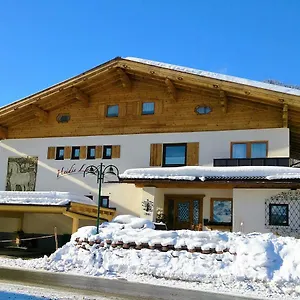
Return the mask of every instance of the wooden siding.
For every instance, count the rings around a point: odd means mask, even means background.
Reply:
[[[187,166],[198,166],[199,164],[199,144],[198,142],[196,143],[187,143]]]
[[[108,135],[177,132],[187,132],[244,129],[282,128],[282,108],[250,101],[246,97],[242,99],[228,95],[227,112],[224,112],[218,91],[198,90],[189,91],[177,88],[176,101],[171,97],[165,86],[150,80],[133,80],[132,91],[129,92],[123,88],[120,82],[108,84],[104,91],[96,87],[87,91],[89,95],[89,107],[84,107],[80,101],[72,101],[66,95],[65,106],[48,112],[48,121],[40,123],[33,119],[18,124],[18,116],[14,120],[15,124],[9,127],[8,138],[20,138],[56,137],[77,136]],[[142,101],[155,101],[155,115],[141,115],[141,105]],[[106,106],[119,103],[119,117],[111,118],[106,118]],[[212,107],[212,112],[206,115],[197,115],[194,110],[197,105],[203,105]],[[67,123],[57,123],[56,116],[61,113],[69,113],[72,119]],[[55,96],[51,101],[55,101]]]
[[[151,144],[150,147],[150,166],[161,166],[162,164],[162,144]]]

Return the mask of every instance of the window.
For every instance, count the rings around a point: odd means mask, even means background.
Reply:
[[[80,158],[80,147],[72,147],[72,151],[71,158],[73,160],[79,160]]]
[[[212,198],[211,201],[211,213],[210,211],[211,218],[211,222],[220,223],[232,223],[232,199],[224,198]]]
[[[142,107],[142,115],[150,115],[154,114],[155,109],[155,105],[154,102],[143,102]]]
[[[195,111],[197,114],[201,114],[201,115],[205,114],[209,114],[212,110],[209,106],[196,106]]]
[[[56,160],[64,160],[64,147],[57,147],[56,150]]]
[[[56,119],[58,123],[68,123],[70,120],[70,115],[68,114],[58,114]]]
[[[106,116],[109,117],[118,117],[119,111],[119,106],[117,105],[110,105],[108,106],[107,107],[107,112]]]
[[[103,149],[103,159],[111,159],[112,157],[112,146],[104,146]]]
[[[288,204],[269,204],[269,225],[284,226],[289,226],[289,208]]]
[[[100,201],[100,206],[105,208],[109,208],[109,196],[101,196]]]
[[[267,156],[267,142],[233,142],[235,143],[231,143],[231,158],[239,159],[242,158],[266,158]]]
[[[94,146],[88,146],[87,149],[87,159],[95,159],[96,153],[96,147]]]
[[[168,166],[172,167],[173,166],[185,166],[186,164],[186,153],[187,145],[185,144],[164,144],[163,147],[163,165],[164,167]]]

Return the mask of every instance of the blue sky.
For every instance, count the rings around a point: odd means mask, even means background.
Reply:
[[[0,54],[1,83],[0,96],[0,106],[22,98],[63,80],[67,79],[117,56],[132,56],[165,62],[257,80],[274,79],[290,84],[300,84],[299,72],[300,68],[300,20],[299,16],[300,0],[184,0],[126,0],[92,0],[86,1],[72,0],[0,0],[0,37],[1,41]]]

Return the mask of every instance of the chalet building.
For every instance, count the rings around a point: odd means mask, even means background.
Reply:
[[[275,85],[140,59],[118,57],[99,66],[35,94],[0,108],[0,191],[50,191],[69,192],[89,197],[97,204],[98,194],[98,183],[95,176],[83,173],[89,165],[113,165],[118,168],[120,177],[106,174],[101,193],[101,209],[111,210],[119,214],[130,214],[158,221],[164,220],[170,229],[202,228],[250,232],[276,232],[280,234],[295,234],[300,228],[300,195],[297,190],[300,186],[300,169],[292,168],[291,164],[299,159],[300,109],[300,91]],[[25,211],[18,206],[18,213],[24,213],[22,231],[34,231],[28,224],[35,221],[35,233],[45,234],[53,231],[53,226],[57,227],[60,234],[71,233],[74,222],[87,214],[84,210],[75,215],[64,216],[52,213]],[[14,208],[0,209],[0,232],[15,231],[17,222]]]

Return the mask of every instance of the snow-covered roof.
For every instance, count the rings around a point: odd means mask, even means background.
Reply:
[[[146,179],[177,180],[191,181],[198,180],[204,181],[209,180],[238,180],[261,179],[273,180],[294,179],[300,179],[300,168],[283,167],[263,166],[230,167],[213,167],[191,166],[184,167],[177,167],[155,168],[149,168],[129,169],[119,176],[123,179]]]
[[[0,205],[3,204],[10,205],[14,204],[25,205],[30,205],[61,206],[65,206],[72,202],[90,205],[97,205],[92,200],[87,197],[66,192],[49,191],[43,192],[27,192],[5,191],[0,191]]]
[[[227,75],[195,69],[171,64],[165,63],[149,60],[139,58],[131,57],[127,57],[124,59],[137,62],[149,65],[163,68],[177,71],[191,74],[206,77],[224,81],[231,82],[263,89],[289,94],[293,95],[300,96],[300,90],[286,87],[267,83],[256,81],[238,77]]]

